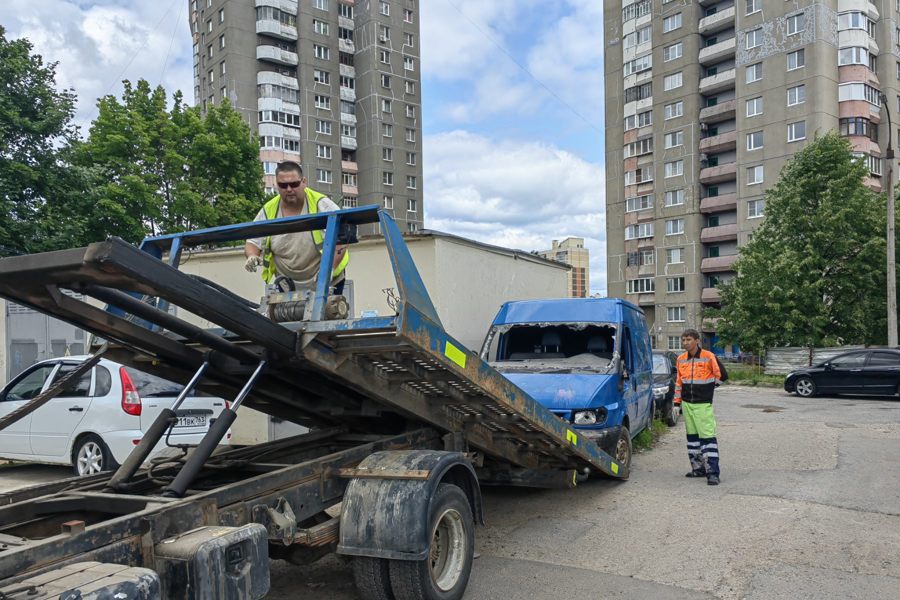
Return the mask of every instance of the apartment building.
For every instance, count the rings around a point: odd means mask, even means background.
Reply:
[[[352,0],[188,0],[194,43],[194,95],[196,104],[204,109],[227,98],[257,132],[268,193],[276,194],[274,171],[279,161],[290,160],[301,163],[310,185],[345,207],[379,204],[391,212],[404,232],[421,229],[423,212],[421,132],[420,45],[418,0],[387,0],[359,2]]]
[[[702,318],[704,309],[720,303],[718,285],[734,276],[733,265],[742,246],[765,217],[765,191],[775,183],[785,162],[816,135],[835,129],[849,138],[855,153],[871,169],[867,183],[877,191],[887,187],[882,159],[890,134],[885,113],[890,109],[895,123],[900,123],[900,1],[836,0],[809,3],[778,0],[701,0],[690,4],[680,0],[605,0],[606,146],[606,211],[609,296],[626,298],[645,308],[656,348],[680,349],[679,333],[689,326],[701,330],[708,348],[718,342],[714,321]]]
[[[584,245],[584,238],[569,237],[561,241],[552,240],[551,249],[537,252],[539,256],[572,266],[568,274],[568,296],[574,298],[587,298],[590,294],[590,284],[589,251]]]

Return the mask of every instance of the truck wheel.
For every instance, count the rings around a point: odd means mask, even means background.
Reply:
[[[379,558],[365,557],[355,557],[353,561],[353,573],[356,587],[361,597],[367,600],[395,600],[390,582],[388,560]]]
[[[421,561],[390,560],[390,580],[396,600],[457,600],[463,597],[470,575],[474,553],[474,520],[469,500],[460,487],[450,484],[440,484],[431,502],[431,512],[429,518],[429,528],[432,533],[428,559]]]
[[[623,425],[616,428],[613,435],[609,436],[607,444],[603,449],[608,454],[622,467],[624,467],[624,474],[617,479],[626,480],[629,478],[632,458],[632,444],[630,432],[627,426]]]

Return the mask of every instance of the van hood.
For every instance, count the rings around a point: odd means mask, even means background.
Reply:
[[[545,407],[552,410],[570,410],[602,407],[617,402],[616,375],[590,374],[561,374],[505,373],[504,376],[531,396]]]

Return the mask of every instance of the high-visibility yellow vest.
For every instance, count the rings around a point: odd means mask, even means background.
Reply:
[[[267,236],[264,243],[263,254],[265,265],[262,273],[262,277],[266,283],[270,283],[275,273],[275,265],[271,245],[271,236]],[[308,214],[312,215],[318,213],[318,201],[326,195],[305,187],[305,193],[307,202]],[[267,221],[277,218],[281,195],[277,195],[264,205],[264,211]],[[350,260],[349,251],[346,251],[338,266],[333,270],[332,279],[337,279],[345,270]],[[321,255],[324,242],[324,230],[311,230],[313,240]]]

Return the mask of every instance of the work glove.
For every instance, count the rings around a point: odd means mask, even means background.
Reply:
[[[264,264],[261,256],[249,256],[245,263],[245,270],[249,272],[256,272],[258,267]]]

